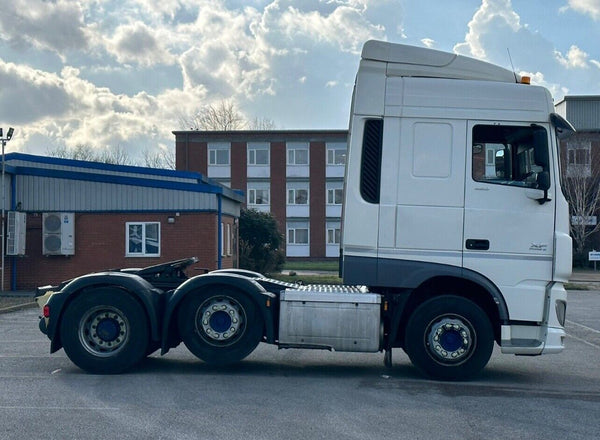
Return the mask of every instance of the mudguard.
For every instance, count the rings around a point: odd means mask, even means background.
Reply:
[[[47,304],[50,310],[50,315],[45,328],[45,332],[51,341],[51,354],[61,348],[62,344],[58,336],[61,320],[65,309],[74,298],[80,295],[84,295],[87,290],[99,287],[112,287],[124,290],[138,300],[142,305],[147,314],[150,326],[151,337],[154,342],[160,339],[161,317],[166,295],[162,290],[156,288],[139,276],[122,272],[102,272],[82,276],[74,279],[67,284],[58,292],[52,295]]]
[[[161,355],[165,354],[180,342],[178,335],[176,341],[174,337],[176,320],[172,316],[177,312],[180,302],[188,295],[193,295],[210,287],[220,285],[234,288],[247,294],[256,303],[265,323],[266,341],[271,343],[275,342],[275,333],[276,295],[266,290],[252,278],[227,271],[222,273],[214,272],[197,276],[190,279],[177,288],[167,301],[162,329],[162,340]]]

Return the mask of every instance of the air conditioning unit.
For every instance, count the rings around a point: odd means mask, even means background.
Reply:
[[[74,255],[75,251],[75,217],[74,213],[43,213],[43,255]]]
[[[8,255],[25,255],[26,231],[26,213],[23,212],[9,211],[7,219],[7,230],[6,253]]]

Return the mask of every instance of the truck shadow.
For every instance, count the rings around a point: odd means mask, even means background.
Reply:
[[[425,378],[411,363],[394,365],[390,368],[373,365],[355,365],[327,362],[321,364],[295,365],[257,360],[246,360],[234,365],[217,367],[195,359],[154,358],[147,359],[129,374],[144,375],[205,375],[211,377],[219,376],[223,377],[232,376],[237,380],[241,378],[266,377],[304,379],[347,380],[358,380],[360,388],[369,388],[381,390],[392,390],[415,395],[434,392],[450,397],[500,397],[530,399],[553,399],[600,402],[600,392],[585,389],[573,390],[558,389],[550,384],[540,384],[539,374],[510,371],[494,368],[487,368],[481,374],[471,381],[438,381]]]

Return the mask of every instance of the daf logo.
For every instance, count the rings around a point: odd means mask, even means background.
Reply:
[[[547,250],[547,244],[541,243],[532,243],[529,249],[531,251],[542,251],[542,252]]]

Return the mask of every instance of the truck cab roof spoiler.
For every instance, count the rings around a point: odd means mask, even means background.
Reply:
[[[384,62],[388,63],[387,76],[427,77],[506,82],[514,83],[522,79],[512,71],[489,63],[464,56],[432,49],[374,40],[369,40],[364,44],[362,52],[362,59],[366,60]]]

